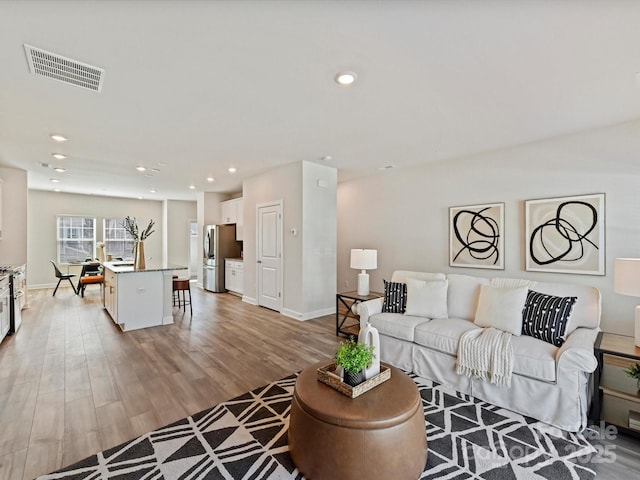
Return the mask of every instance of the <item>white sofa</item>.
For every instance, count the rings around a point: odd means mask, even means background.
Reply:
[[[382,313],[383,299],[370,300],[359,305],[361,328],[369,322],[378,329],[380,336],[380,359],[390,364],[491,403],[523,414],[568,431],[580,431],[586,426],[591,391],[589,377],[598,364],[592,349],[599,329],[601,296],[597,289],[580,285],[532,282],[528,288],[543,293],[562,297],[577,296],[566,330],[566,341],[559,347],[535,338],[523,335],[512,337],[513,356],[513,373],[510,387],[498,386],[489,382],[456,374],[456,358],[459,338],[465,331],[481,327],[473,324],[481,285],[507,286],[505,282],[518,282],[510,279],[491,279],[455,274],[395,271],[390,281],[404,283],[410,278],[430,281],[444,279],[448,281],[447,298],[448,318],[427,318],[394,313]]]

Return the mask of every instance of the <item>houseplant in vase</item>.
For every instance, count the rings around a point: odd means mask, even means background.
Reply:
[[[640,389],[640,363],[636,363],[627,369],[626,368],[625,372],[627,375],[637,380],[637,387],[639,391]]]
[[[338,367],[342,367],[344,374],[344,382],[353,387],[361,383],[365,380],[365,368],[370,365],[374,357],[374,347],[365,345],[350,339],[349,340],[340,342],[335,354],[335,362]]]
[[[128,215],[123,221],[122,226],[133,239],[134,243],[133,255],[134,259],[134,269],[146,269],[144,250],[144,242],[153,232],[154,221],[150,220],[149,224],[144,230],[140,231],[138,227],[136,218],[131,219]]]

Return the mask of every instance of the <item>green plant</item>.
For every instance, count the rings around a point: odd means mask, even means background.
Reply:
[[[154,232],[153,228],[154,224],[154,220],[151,220],[146,228],[140,232],[138,227],[136,218],[131,219],[128,215],[123,221],[122,226],[133,239],[135,241],[144,241]]]
[[[362,370],[372,362],[373,358],[375,358],[373,346],[366,346],[353,340],[348,340],[340,342],[340,343],[336,350],[335,357],[336,364],[343,367],[344,371],[354,374],[356,374]]]
[[[640,363],[636,363],[624,371],[629,376],[640,380]]]

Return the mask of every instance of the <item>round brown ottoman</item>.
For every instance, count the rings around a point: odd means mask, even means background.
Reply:
[[[389,480],[418,479],[425,467],[427,456],[427,445],[424,414],[417,386],[406,374],[391,366],[391,378],[382,384],[354,399],[348,397],[317,380],[317,369],[329,362],[323,362],[304,370],[297,379],[292,401],[288,439],[290,454],[297,468],[307,479],[316,480],[328,479],[335,480]]]

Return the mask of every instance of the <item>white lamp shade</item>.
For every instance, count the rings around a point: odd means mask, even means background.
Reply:
[[[350,263],[350,267],[353,269],[366,270],[377,269],[377,250],[369,249],[352,249],[351,252]]]
[[[614,292],[625,295],[640,297],[640,259],[636,258],[616,258],[614,262]]]

